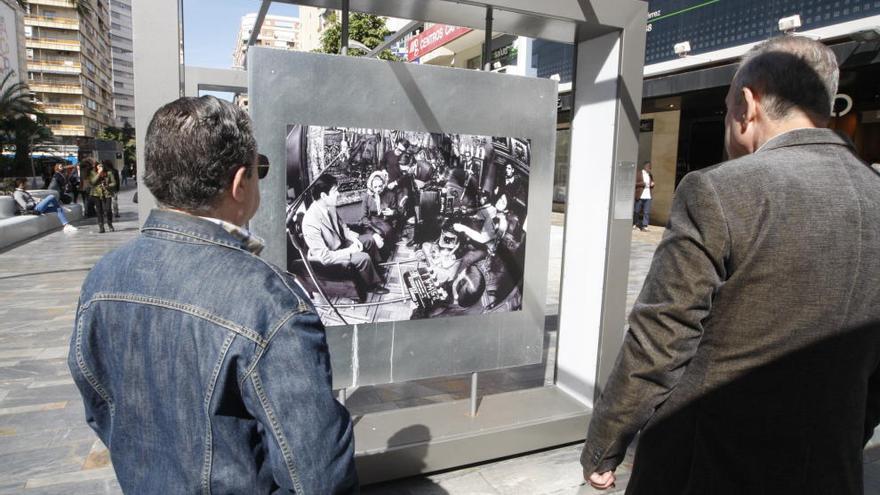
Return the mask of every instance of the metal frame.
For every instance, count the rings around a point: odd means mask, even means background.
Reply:
[[[629,170],[637,159],[647,3],[639,0],[558,0],[550,3],[525,0],[282,0],[288,3],[341,10],[345,2],[355,11],[483,29],[487,8],[491,8],[494,31],[577,44],[577,60],[568,205],[566,223],[555,386],[484,397],[477,415],[470,417],[468,400],[366,415],[355,426],[362,481],[374,482],[533,450],[582,439],[593,401],[610,372],[625,331],[624,317],[629,260],[631,214],[612,207],[633,197]],[[133,0],[133,8],[138,155],[142,165],[145,130],[156,108],[184,94],[182,55],[182,0]],[[140,210],[142,221],[155,202],[139,179]],[[196,91],[216,83],[207,71],[187,71],[187,77],[197,77]]]

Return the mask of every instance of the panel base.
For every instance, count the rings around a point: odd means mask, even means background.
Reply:
[[[480,400],[477,416],[469,417],[469,399],[364,415],[355,419],[356,461],[361,483],[369,484],[452,468],[560,445],[583,439],[590,419],[590,409],[555,386],[537,388],[488,396]]]

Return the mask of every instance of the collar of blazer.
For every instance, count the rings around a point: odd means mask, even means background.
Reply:
[[[845,136],[843,136],[832,130],[825,128],[802,128],[791,130],[780,134],[770,139],[761,146],[756,152],[757,153],[785,147],[818,144],[837,145],[854,148],[852,142]]]

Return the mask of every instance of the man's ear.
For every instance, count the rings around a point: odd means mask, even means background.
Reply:
[[[740,124],[744,131],[748,124],[756,121],[761,108],[760,97],[754,93],[752,89],[748,87],[742,87],[742,105],[741,112],[742,112]]]
[[[244,166],[240,166],[236,171],[233,177],[231,191],[232,198],[237,202],[244,202],[247,200],[246,195],[247,187],[246,189],[247,181],[252,180],[253,177],[248,177],[248,168]],[[249,175],[253,176],[253,172]]]

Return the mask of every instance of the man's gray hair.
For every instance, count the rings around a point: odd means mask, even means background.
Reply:
[[[148,127],[145,142],[145,169],[144,182],[161,206],[196,212],[209,212],[229,187],[237,170],[245,166],[249,177],[257,157],[256,146],[248,114],[236,105],[212,96],[184,97],[165,105],[156,111]]]
[[[829,120],[839,83],[839,67],[833,51],[820,42],[802,36],[787,35],[773,38],[756,46],[744,55],[732,84],[737,105],[742,104],[742,89],[748,87],[760,95],[763,109],[772,120],[783,120],[790,116],[792,109],[796,108],[806,113],[820,124],[825,124]]]

